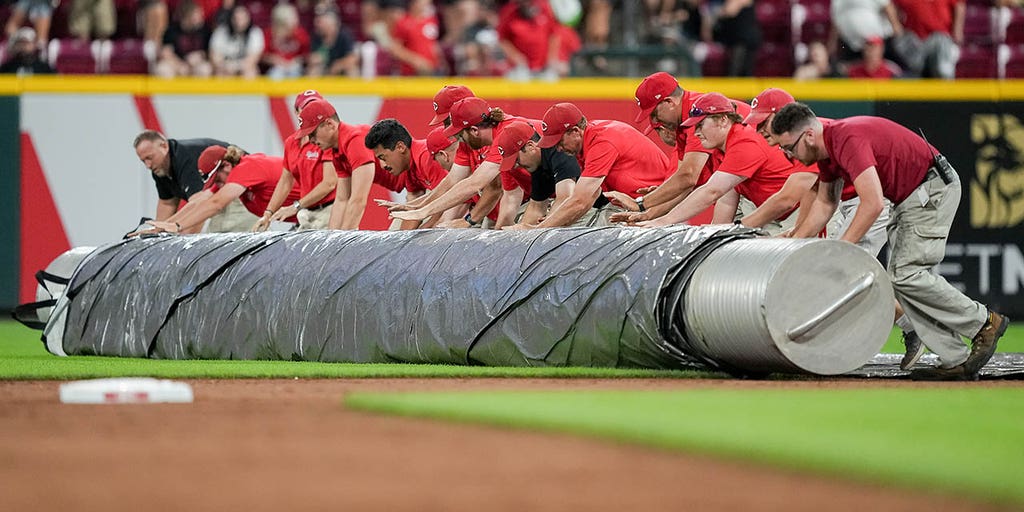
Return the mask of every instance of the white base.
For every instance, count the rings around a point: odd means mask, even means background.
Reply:
[[[150,378],[109,378],[68,382],[60,386],[60,399],[62,403],[97,404],[156,403],[193,403],[193,395],[191,387],[186,383]]]

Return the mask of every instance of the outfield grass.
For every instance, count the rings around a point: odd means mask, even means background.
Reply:
[[[656,370],[629,370],[598,368],[504,368],[437,365],[387,364],[348,364],[282,361],[250,361],[196,360],[180,361],[88,356],[56,357],[46,351],[39,339],[41,332],[29,329],[14,321],[0,319],[0,379],[38,379],[61,380],[129,376],[147,376],[163,378],[451,378],[473,377],[494,378],[695,378],[724,377],[722,373]],[[999,346],[1001,352],[1024,352],[1024,324],[1011,325]],[[899,332],[894,330],[882,352],[902,353],[903,349]]]
[[[580,434],[688,452],[702,453],[884,484],[963,494],[986,501],[1024,505],[1024,487],[1020,480],[1024,449],[1024,393],[1023,389],[953,388],[926,389],[806,390],[710,390],[623,392],[613,391],[414,393],[358,393],[347,396],[346,406],[369,411]]]

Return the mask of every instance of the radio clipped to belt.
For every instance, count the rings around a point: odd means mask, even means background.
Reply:
[[[944,184],[948,185],[953,182],[955,177],[957,177],[956,171],[945,156],[940,153],[933,153],[933,164],[929,171],[929,173],[934,170],[942,180]],[[922,138],[931,148],[930,144],[922,129],[919,128],[919,132]]]

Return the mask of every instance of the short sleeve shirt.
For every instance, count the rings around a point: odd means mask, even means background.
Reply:
[[[257,216],[262,216],[268,206],[284,168],[283,158],[270,156],[262,154],[243,155],[238,165],[234,166],[227,178],[227,183],[235,183],[245,187],[245,191],[239,198],[248,211]],[[294,202],[300,198],[299,191],[293,188],[286,199],[286,203]]]
[[[166,199],[176,198],[186,200],[194,194],[203,190],[203,180],[198,170],[198,159],[201,153],[209,146],[217,145],[228,147],[228,143],[219,140],[206,138],[199,138],[195,139],[168,139],[168,157],[170,161],[169,177],[159,177],[155,174],[151,175],[155,182],[159,199]]]
[[[671,164],[665,153],[658,148],[653,141],[630,125],[619,121],[609,120],[596,120],[589,123],[584,131],[582,152],[577,156],[582,166],[581,177],[603,177],[602,189],[606,191],[618,191],[635,198],[638,189],[661,184],[674,170],[669,168]]]
[[[553,147],[541,149],[541,162],[537,169],[531,175],[531,188],[530,199],[536,201],[543,201],[554,197],[557,183],[569,179],[575,181],[581,176],[581,169],[577,160],[571,156]]]
[[[797,169],[779,149],[768,145],[764,138],[751,127],[735,123],[727,136],[724,155],[715,170],[746,178],[736,186],[736,191],[758,206],[764,203],[767,199],[780,190],[790,175]]]
[[[338,145],[332,157],[339,178],[351,178],[353,170],[368,163],[375,163],[376,159],[373,151],[365,147],[365,137],[370,127],[366,125],[350,125],[340,122],[338,132]]]
[[[885,197],[895,204],[902,202],[921,184],[938,151],[919,135],[888,119],[870,116],[856,116],[831,122],[823,127],[823,142],[830,156],[828,160],[819,163],[821,182],[832,182],[840,178],[850,184],[863,172],[870,167],[875,167]]]
[[[324,160],[322,156],[322,152],[316,144],[308,141],[304,144],[293,134],[284,141],[284,161],[285,167],[295,179],[296,186],[292,188],[298,191],[300,198],[307,194],[323,181],[323,166]],[[333,202],[335,197],[335,190],[332,191],[314,206],[318,206],[322,204]]]

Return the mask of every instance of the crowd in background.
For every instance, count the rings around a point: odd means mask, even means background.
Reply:
[[[190,76],[228,76],[284,78],[306,76],[503,76],[513,79],[557,79],[564,76],[627,75],[663,70],[682,76],[793,76],[799,79],[842,77],[886,79],[908,77],[1004,76],[1003,64],[1024,41],[1013,36],[1018,22],[1024,35],[1024,11],[1016,0],[645,0],[636,2],[614,0],[6,0],[1,10],[6,34],[0,73],[83,72],[60,68],[58,54],[71,55],[75,44],[94,59],[108,41],[133,41],[149,73],[163,77]],[[96,66],[96,72],[114,72],[115,66]],[[116,52],[111,59],[129,58]]]

